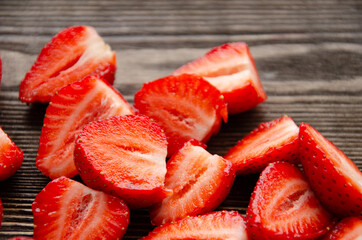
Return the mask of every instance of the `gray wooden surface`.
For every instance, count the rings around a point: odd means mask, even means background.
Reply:
[[[312,125],[344,151],[362,170],[362,1],[296,1],[283,0],[269,1],[239,0],[221,1],[212,0],[176,1],[159,0],[149,1],[126,1],[108,0],[104,1],[16,0],[0,0],[0,52],[2,56],[4,73],[0,93],[0,125],[24,152],[24,162],[22,167],[13,177],[0,183],[0,196],[4,205],[4,217],[0,231],[0,239],[6,239],[16,235],[31,236],[33,231],[31,204],[35,196],[49,181],[34,167],[42,121],[47,106],[41,105],[25,105],[18,100],[18,85],[45,43],[60,30],[71,25],[92,25],[117,52],[118,67],[115,84],[129,102],[133,102],[133,95],[144,83],[169,74],[183,64],[205,53],[209,48],[231,41],[246,41],[251,48],[262,82],[269,97],[267,101],[251,111],[230,117],[228,123],[223,125],[219,134],[210,140],[208,150],[213,153],[223,154],[240,139],[261,123],[288,114],[299,124],[304,121]],[[219,209],[235,209],[244,215],[257,175],[237,178],[229,196]],[[150,225],[147,210],[131,211],[131,223],[124,239],[138,239],[154,228]]]

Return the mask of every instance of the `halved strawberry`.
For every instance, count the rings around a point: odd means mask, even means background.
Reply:
[[[2,129],[0,126],[0,181],[1,181],[5,180],[11,176],[21,167],[23,160],[23,153],[21,149],[15,145],[15,144]]]
[[[300,170],[292,164],[284,162],[271,163],[271,164],[263,170],[252,194],[247,211],[247,221],[249,233],[252,239],[259,240],[263,239],[268,240],[276,239],[280,240],[291,239],[315,239],[326,233],[332,225],[332,217],[321,205],[311,189],[307,181]]]
[[[195,139],[206,143],[212,135],[217,133],[221,124],[221,117],[226,123],[227,119],[227,110],[222,96],[218,90],[200,77],[186,74],[178,76],[170,76],[153,81],[145,84],[140,91],[135,94],[135,106],[141,113],[146,115],[155,120],[165,131],[169,145],[168,146],[168,156],[170,156],[183,146],[184,143],[191,139]]]
[[[260,124],[258,128],[254,130],[248,135],[238,142],[236,146],[232,147],[224,157],[233,163],[237,174],[241,175],[245,174],[261,172],[269,163],[277,161],[286,161],[292,163],[298,163],[298,136],[299,130],[297,125],[296,125],[291,117],[284,116],[284,117],[279,118],[272,121]]]
[[[128,115],[123,117],[117,116],[105,120],[101,120],[85,126],[76,141],[75,156],[75,163],[84,182],[91,187],[111,194],[119,197],[125,200],[130,208],[135,208],[146,207],[159,202],[172,192],[164,187],[164,182],[166,171],[166,165],[167,143],[166,138],[160,127],[146,116],[140,115]]]
[[[233,43],[227,43],[221,46],[216,47],[212,49],[203,56],[181,67],[174,72],[175,75],[186,73],[199,75],[199,76],[203,77],[217,88],[224,95],[228,108],[229,113],[234,114],[246,111],[265,101],[267,96],[259,79],[255,64],[248,47],[246,43],[242,42],[237,42]]]
[[[192,140],[188,142],[175,154],[171,158],[167,163],[167,172],[165,182],[165,187],[173,190],[173,194],[151,208],[150,212],[152,224],[159,225],[177,220],[190,216],[194,216],[206,213],[213,210],[226,198],[235,179],[235,173],[232,167],[232,163],[219,156],[208,153],[199,142]]]
[[[53,97],[47,109],[39,142],[39,148],[36,160],[36,165],[41,172],[53,179],[61,176],[74,177],[77,173],[73,159],[73,155],[76,135],[80,132],[84,125],[92,121],[106,118],[116,115],[134,114],[132,108],[124,99],[121,94],[106,82],[94,76],[88,76],[82,80],[71,84],[63,88]]]
[[[62,87],[68,84],[79,80],[88,75],[96,75],[101,78],[105,79],[112,84],[114,80],[114,74],[116,70],[116,55],[97,33],[93,27],[85,26],[72,26],[61,31],[43,48],[35,62],[20,84],[19,96],[21,101],[29,103],[36,102],[49,102],[52,96]]]
[[[356,217],[349,217],[341,220],[328,235],[323,238],[323,240],[361,240],[362,238],[362,220]]]
[[[129,220],[129,210],[124,201],[116,197],[89,188],[80,183],[65,177],[61,177],[50,182],[36,197],[32,205],[32,209],[34,218],[34,239],[40,240],[44,239],[63,240],[61,239],[78,240],[108,239],[110,240],[122,238],[128,226]]]
[[[159,227],[157,227],[147,236],[141,239],[146,240],[154,240],[158,239],[160,240],[171,239],[175,240],[180,239],[180,240],[191,239],[213,239],[244,240],[248,240],[248,235],[246,229],[244,218],[236,211],[221,211],[217,212],[214,212],[203,215],[183,219],[172,223],[168,223]]]
[[[304,171],[310,183],[312,188],[320,200],[329,211],[339,216],[353,216],[351,215],[361,216],[362,212],[362,173],[354,163],[340,150],[332,143],[325,138],[315,129],[306,123],[302,123],[300,126],[299,140],[300,144],[300,159],[302,163]]]

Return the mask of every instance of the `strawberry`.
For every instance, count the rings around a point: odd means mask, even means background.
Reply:
[[[336,225],[332,231],[327,234],[328,235],[323,238],[323,240],[361,240],[362,238],[362,220],[356,217],[348,217],[343,219]]]
[[[241,175],[246,174],[261,172],[269,163],[281,160],[282,161],[286,161],[292,163],[298,163],[297,153],[298,151],[298,135],[299,131],[298,127],[294,122],[291,117],[284,116],[284,117],[279,118],[272,121],[260,124],[258,128],[254,130],[240,141],[232,148],[228,152],[224,157],[233,163],[237,174]]]
[[[214,212],[198,216],[186,218],[172,223],[168,223],[159,227],[157,227],[145,237],[141,240],[160,240],[171,239],[175,240],[180,239],[213,239],[244,240],[248,240],[248,237],[245,225],[244,218],[236,211],[220,211],[218,212]]]
[[[7,179],[11,176],[21,167],[23,160],[23,153],[21,149],[15,145],[15,144],[2,129],[0,126],[0,181],[6,180]]]
[[[195,139],[206,143],[212,135],[217,133],[220,127],[222,118],[227,122],[227,110],[222,96],[218,90],[200,77],[185,74],[178,76],[170,76],[153,81],[145,84],[140,91],[135,94],[135,107],[143,114],[148,116],[156,121],[164,130],[166,134],[168,142],[168,156],[170,156],[183,146],[184,143],[191,139]]]
[[[75,162],[82,179],[89,187],[103,191],[119,197],[125,200],[130,208],[136,208],[147,207],[160,201],[172,192],[164,187],[164,182],[166,171],[166,165],[167,143],[166,138],[160,127],[146,116],[140,115],[128,115],[123,117],[119,116],[112,117],[106,120],[101,120],[85,126],[76,141],[75,156]]]
[[[362,214],[362,173],[354,163],[340,150],[332,143],[325,138],[315,129],[306,123],[302,123],[300,126],[299,140],[300,144],[300,158],[303,168],[312,188],[319,199],[329,211],[339,216],[350,216],[354,215],[359,216]]]
[[[265,101],[267,96],[259,79],[255,64],[248,47],[246,43],[242,42],[237,42],[233,43],[229,43],[213,48],[203,56],[181,67],[174,72],[175,76],[184,73],[195,74],[203,77],[218,89],[224,95],[228,108],[229,114],[234,114],[246,111]]]
[[[253,193],[247,211],[247,221],[250,237],[256,240],[263,239],[267,240],[304,239],[315,239],[326,233],[332,225],[332,217],[320,204],[302,173],[298,168],[291,164],[286,162],[276,162],[271,164],[263,170],[260,176]]]
[[[97,33],[93,27],[85,26],[73,26],[65,29],[60,32],[43,48],[35,62],[20,84],[19,96],[21,101],[29,103],[36,102],[49,102],[52,96],[62,87],[68,84],[79,80],[88,75],[96,75],[107,80],[112,84],[114,80],[114,74],[116,70],[116,55]]]
[[[195,140],[188,141],[176,154],[175,153],[167,163],[167,172],[165,182],[165,187],[173,190],[173,194],[151,208],[150,212],[152,224],[159,225],[177,220],[190,216],[194,216],[206,213],[215,209],[226,198],[235,179],[235,173],[232,167],[232,163],[219,156],[210,154],[202,147],[206,147]]]
[[[36,160],[36,165],[41,172],[52,179],[62,176],[72,177],[77,174],[73,159],[73,155],[76,136],[81,130],[84,125],[92,121],[105,118],[116,115],[134,114],[132,108],[124,99],[121,94],[106,82],[94,76],[88,76],[82,80],[73,83],[63,88],[53,97],[47,109],[39,142],[39,148]]]
[[[93,190],[80,183],[65,177],[61,177],[50,182],[36,197],[32,205],[32,209],[34,218],[34,239],[40,240],[45,239],[61,240],[62,239],[76,240],[107,239],[120,239],[124,234],[129,222],[129,211],[124,201],[120,199],[102,192]]]

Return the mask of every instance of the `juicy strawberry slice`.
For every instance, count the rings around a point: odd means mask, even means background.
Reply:
[[[248,135],[240,141],[232,148],[228,152],[224,157],[233,163],[237,174],[241,175],[245,174],[261,172],[269,163],[281,160],[282,161],[286,161],[292,163],[298,163],[297,153],[298,151],[298,136],[299,130],[297,126],[294,122],[291,117],[282,117],[272,121],[260,124],[258,128],[254,130]]]
[[[165,187],[173,190],[173,194],[165,199],[160,203],[150,209],[151,220],[153,224],[158,225],[177,220],[190,216],[194,216],[212,211],[226,198],[235,179],[235,173],[230,162],[217,155],[212,155],[205,150],[197,141],[191,140],[185,144],[183,148],[170,159],[167,163],[167,172],[165,182]]]
[[[362,238],[362,220],[356,217],[349,217],[341,220],[328,235],[323,238],[323,240],[361,240]]]
[[[354,215],[359,216],[362,214],[362,173],[354,163],[340,150],[332,143],[326,139],[316,130],[306,123],[302,123],[300,126],[299,140],[300,144],[300,159],[302,163],[304,171],[310,183],[312,188],[320,200],[329,211],[339,216],[350,216]]]
[[[199,76],[203,77],[218,89],[224,95],[228,108],[229,113],[234,114],[246,111],[265,101],[267,96],[259,79],[255,64],[248,47],[246,43],[242,42],[237,42],[233,43],[229,43],[213,48],[203,56],[181,67],[173,73],[177,75],[185,73],[200,75]]]
[[[85,126],[79,135],[76,142],[75,157],[75,163],[84,182],[89,186],[95,189],[101,190],[124,199],[130,208],[134,208],[147,207],[160,201],[172,192],[164,188],[164,182],[166,171],[166,165],[167,143],[166,138],[159,126],[153,122],[148,117],[141,115],[129,115],[124,117],[116,116],[106,120],[102,120]]]
[[[124,99],[121,94],[106,82],[94,76],[89,76],[80,81],[76,82],[61,89],[58,94],[53,97],[51,102],[47,109],[39,142],[39,146],[38,155],[36,159],[36,165],[41,172],[53,179],[61,176],[74,177],[77,173],[73,159],[73,155],[76,135],[80,132],[84,125],[92,121],[105,118],[116,115],[134,114],[132,108]]]
[[[15,144],[0,127],[0,181],[1,181],[5,180],[11,176],[21,167],[23,160],[23,153],[20,148],[15,145]]]
[[[40,240],[44,239],[63,240],[61,239],[78,240],[109,239],[121,239],[125,232],[129,222],[129,210],[125,203],[120,199],[102,192],[93,190],[76,181],[63,177],[61,177],[50,182],[36,197],[32,205],[32,209],[34,218],[34,239]]]
[[[169,145],[168,146],[168,156],[170,156],[183,146],[184,143],[191,139],[195,139],[206,143],[212,135],[217,133],[220,127],[222,118],[227,122],[227,111],[226,106],[219,91],[206,81],[199,77],[185,74],[176,77],[170,76],[145,84],[141,90],[135,94],[135,106],[141,113],[146,115],[155,120],[165,131]]]
[[[43,48],[34,64],[21,83],[20,86],[19,96],[21,101],[29,103],[38,101],[43,102],[49,102],[52,96],[62,87],[68,84],[79,80],[88,75],[96,75],[107,80],[112,84],[114,80],[114,75],[116,68],[116,55],[97,33],[94,28],[87,26],[74,26],[65,29],[60,32]]]
[[[180,240],[191,239],[206,239],[221,240],[225,239],[232,240],[248,240],[248,238],[244,218],[236,211],[220,211],[183,219],[172,223],[168,223],[160,227],[156,227],[147,237],[141,238],[144,240],[154,240],[158,239],[160,240],[171,239],[175,240],[180,239]]]
[[[315,239],[326,233],[330,227],[332,223],[331,215],[321,206],[310,187],[307,181],[300,170],[292,164],[284,162],[277,162],[271,164],[262,172],[252,195],[247,211],[247,221],[250,236],[254,239],[278,239],[282,240],[289,239]]]

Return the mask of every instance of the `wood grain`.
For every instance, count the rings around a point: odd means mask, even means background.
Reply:
[[[0,125],[24,152],[24,162],[22,167],[13,177],[0,183],[0,196],[4,205],[4,217],[0,231],[0,239],[7,239],[15,235],[31,236],[33,230],[31,204],[36,195],[49,181],[35,167],[35,158],[46,105],[25,105],[18,100],[18,85],[45,43],[60,30],[70,25],[84,24],[94,26],[117,53],[117,72],[115,86],[132,104],[134,93],[140,89],[143,83],[168,75],[181,65],[204,54],[209,48],[230,41],[246,41],[250,46],[263,84],[268,95],[268,100],[254,109],[245,113],[231,116],[227,124],[223,125],[220,132],[209,141],[208,148],[210,152],[222,155],[239,140],[261,123],[288,114],[298,123],[306,122],[312,125],[341,149],[362,169],[362,5],[361,1],[289,1],[285,0],[269,1],[215,1],[171,1],[161,0],[117,1],[113,0],[99,1],[62,1],[58,0],[8,1],[2,0],[0,4],[0,51],[4,64],[4,72],[0,93]],[[244,214],[258,175],[237,178],[229,196],[218,209],[235,209]],[[152,229],[146,209],[131,211],[131,223],[124,239],[138,239]]]

